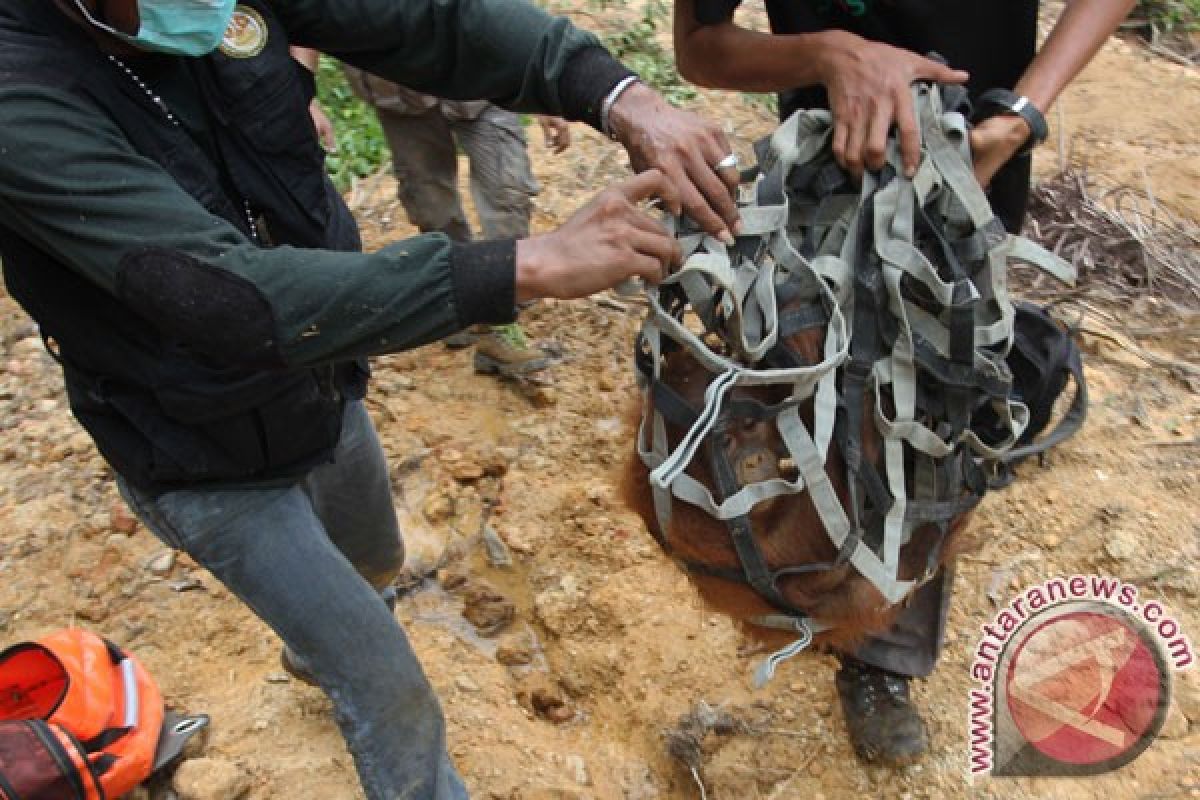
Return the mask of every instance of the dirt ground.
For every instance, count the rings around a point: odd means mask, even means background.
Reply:
[[[1101,337],[1084,337],[1092,404],[1087,427],[1041,466],[1026,465],[1012,488],[989,495],[970,527],[980,546],[959,561],[957,588],[942,664],[915,690],[932,726],[932,752],[922,764],[898,771],[861,766],[850,752],[834,693],[832,657],[814,654],[788,661],[765,690],[753,690],[749,676],[764,652],[751,634],[702,605],[685,574],[662,553],[639,520],[613,500],[614,474],[632,443],[620,417],[636,396],[630,354],[641,308],[635,301],[602,297],[580,302],[543,302],[523,315],[529,334],[566,352],[548,387],[519,387],[472,373],[471,352],[435,346],[378,360],[371,409],[394,467],[395,494],[414,570],[444,567],[402,599],[397,612],[443,701],[452,755],[475,797],[499,800],[678,800],[701,797],[700,779],[709,798],[959,797],[1152,798],[1200,796],[1200,681],[1182,676],[1165,735],[1135,762],[1114,774],[1085,779],[966,781],[967,667],[981,627],[1018,589],[1057,575],[1100,573],[1122,577],[1169,606],[1195,644],[1200,644],[1200,398],[1183,380]],[[121,509],[107,468],[67,412],[59,374],[25,315],[5,296],[0,302],[0,630],[5,643],[75,623],[104,633],[145,659],[173,707],[212,714],[213,722],[203,756],[176,780],[184,798],[361,798],[353,768],[322,693],[289,680],[279,669],[279,644],[270,631],[185,556],[173,557]],[[1069,156],[1103,179],[1151,186],[1156,198],[1191,219],[1200,219],[1200,72],[1147,54],[1135,45],[1113,41],[1064,97],[1036,170],[1046,176]],[[534,135],[531,150],[541,184],[535,227],[548,229],[624,168],[624,156],[600,137],[575,126],[576,145],[557,158]],[[665,733],[702,702],[755,724],[757,732],[707,736],[696,777],[669,755]],[[365,182],[350,196],[372,248],[411,234],[387,176]],[[1199,333],[1147,301],[1126,310],[1126,322],[1173,329],[1170,338],[1139,338],[1139,345],[1165,357],[1200,363]],[[697,104],[727,123],[742,149],[773,126],[767,111],[737,96],[703,95]],[[485,503],[494,506],[489,525],[512,553],[511,567],[492,566],[480,541]]]

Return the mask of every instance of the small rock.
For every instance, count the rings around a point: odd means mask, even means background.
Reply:
[[[176,552],[168,550],[161,553],[153,558],[147,563],[146,567],[149,572],[160,577],[165,577],[171,572],[175,564],[176,556]]]
[[[556,723],[566,722],[574,717],[574,713],[567,705],[563,696],[555,687],[539,686],[532,691],[529,699],[534,711],[545,718]]]
[[[430,523],[437,524],[447,521],[454,514],[455,506],[453,497],[443,491],[434,491],[426,499],[423,506],[423,514]]]
[[[480,449],[477,460],[481,465],[486,475],[493,477],[500,477],[507,473],[509,464],[517,459],[517,452],[511,448],[489,448]]]
[[[466,675],[460,674],[455,679],[455,686],[462,691],[474,693],[481,690],[479,685],[477,684]]]
[[[184,761],[175,772],[172,783],[181,800],[236,800],[246,793],[250,786],[250,778],[241,767],[228,761],[212,758],[200,758],[192,760]]]
[[[496,660],[500,663],[507,666],[523,666],[531,664],[533,660],[533,651],[527,642],[513,642],[499,645],[496,651]]]
[[[436,577],[439,584],[442,588],[448,591],[453,591],[461,588],[467,584],[467,574],[458,568],[444,568],[437,572]]]
[[[291,682],[291,677],[285,672],[273,672],[265,675],[265,682],[273,684],[286,684]]]
[[[1137,543],[1128,532],[1114,529],[1109,535],[1104,544],[1105,551],[1113,560],[1124,561],[1130,559],[1137,551]]]
[[[482,537],[488,562],[495,567],[511,567],[513,563],[510,551],[507,545],[494,528],[490,525],[485,525],[483,530]]]
[[[137,526],[137,521],[123,501],[115,501],[110,510],[110,526],[111,530],[128,536],[133,534]]]
[[[1060,537],[1053,534],[1048,534],[1042,537],[1042,543],[1045,549],[1055,549],[1060,543]]]
[[[453,478],[462,483],[470,483],[478,480],[484,476],[485,472],[482,466],[470,460],[458,461],[450,465],[450,471]]]
[[[481,635],[488,636],[494,635],[511,623],[515,616],[515,606],[512,601],[485,584],[480,583],[469,586],[464,599],[463,616],[477,628]]]
[[[80,619],[90,623],[99,624],[105,622],[111,613],[108,601],[97,597],[76,596],[73,602],[74,614]]]
[[[582,786],[591,786],[591,780],[584,759],[578,755],[571,755],[566,758],[565,765],[571,772],[576,782]]]
[[[552,387],[542,386],[535,386],[529,392],[529,397],[534,406],[538,408],[547,408],[556,405],[557,401],[557,392]]]
[[[167,585],[171,590],[179,593],[196,590],[204,590],[207,588],[199,578],[194,576],[189,576],[181,580],[172,582]]]

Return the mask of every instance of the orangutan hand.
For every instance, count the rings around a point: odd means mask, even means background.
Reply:
[[[310,104],[309,111],[320,142],[327,152],[333,153],[337,152],[337,144],[335,130],[331,122],[315,98]]]
[[[969,134],[970,145],[976,176],[981,186],[987,187],[996,173],[1024,146],[1031,134],[1028,124],[1021,116],[1013,114],[1004,114],[987,118],[974,127]]]

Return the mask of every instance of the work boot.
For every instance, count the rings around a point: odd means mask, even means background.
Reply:
[[[318,687],[318,684],[310,669],[301,657],[285,645],[281,653],[281,666],[291,677],[310,686]],[[379,592],[390,612],[394,613],[399,594],[396,588],[392,586],[387,586]]]
[[[474,358],[474,368],[477,373],[486,374],[497,374],[503,377],[519,379],[550,367],[556,360],[545,352],[530,347],[528,340],[518,324],[494,327],[489,334],[479,339],[477,343]]]
[[[928,736],[925,724],[911,701],[909,688],[910,678],[870,665],[845,656],[835,679],[850,740],[858,757],[865,762],[894,766],[905,766],[916,762],[928,750]]]

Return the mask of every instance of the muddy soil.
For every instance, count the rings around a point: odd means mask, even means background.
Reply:
[[[451,752],[475,797],[497,800],[675,800],[707,798],[978,797],[1133,798],[1200,796],[1200,688],[1193,675],[1179,679],[1165,735],[1118,773],[1094,778],[966,782],[968,664],[982,625],[1021,588],[1057,575],[1099,573],[1121,576],[1168,606],[1195,643],[1200,639],[1200,398],[1184,381],[1104,338],[1085,337],[1093,405],[1086,429],[1041,465],[1025,464],[1012,488],[989,495],[970,526],[978,547],[959,562],[956,596],[941,667],[915,690],[931,724],[933,751],[922,764],[899,771],[861,766],[847,744],[833,688],[833,658],[813,653],[787,662],[765,690],[753,690],[749,675],[765,653],[753,634],[703,605],[683,572],[661,552],[640,521],[614,498],[615,477],[632,443],[621,418],[636,398],[630,355],[642,308],[636,300],[606,296],[579,302],[541,302],[522,317],[529,335],[566,353],[546,386],[519,386],[473,373],[470,351],[435,346],[378,360],[370,407],[394,467],[394,485],[413,571],[434,573],[403,598],[397,612],[444,703]],[[324,696],[280,672],[278,642],[269,630],[185,556],[173,557],[123,510],[104,464],[67,412],[57,369],[21,310],[4,297],[0,308],[0,634],[7,643],[72,623],[102,632],[143,657],[174,707],[213,715],[205,756],[176,779],[183,797],[351,799],[362,795]],[[1050,146],[1038,154],[1037,173],[1050,174],[1065,157],[1083,162],[1100,178],[1151,186],[1158,201],[1200,220],[1200,73],[1114,40],[1064,98]],[[576,125],[576,146],[557,158],[531,136],[537,175],[543,186],[534,225],[549,229],[625,166],[621,153]],[[411,234],[387,176],[364,182],[351,197],[371,247]],[[694,775],[669,753],[667,733],[702,703],[747,723],[700,740]],[[742,149],[773,126],[768,111],[738,96],[703,94],[697,104],[727,122]],[[1200,361],[1194,333],[1139,344],[1171,359]],[[511,566],[493,566],[481,536],[488,527],[511,554]],[[1152,300],[1124,312],[1165,324]]]

